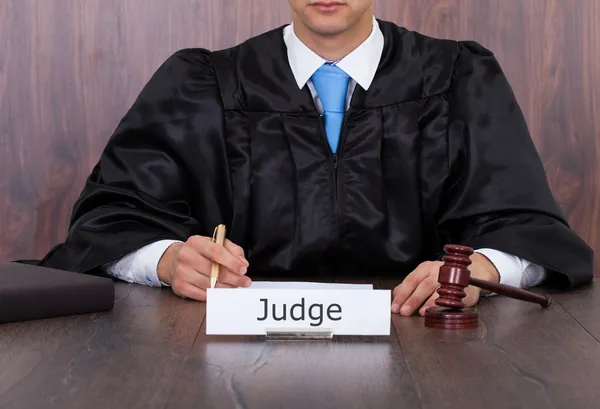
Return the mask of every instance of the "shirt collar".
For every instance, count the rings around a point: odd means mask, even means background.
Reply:
[[[378,23],[373,16],[373,29],[369,37],[360,45],[349,54],[340,60],[335,64],[344,71],[365,90],[369,88],[375,76],[383,50],[384,42],[384,38]],[[302,89],[317,69],[327,61],[308,48],[296,35],[293,28],[293,23],[284,28],[284,41],[286,45],[289,63],[297,84]]]

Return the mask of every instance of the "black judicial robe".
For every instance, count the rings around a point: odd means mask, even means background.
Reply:
[[[338,154],[333,156],[326,141],[323,123],[307,87],[298,89],[289,66],[281,26],[227,50],[184,49],[173,54],[156,72],[115,130],[74,207],[68,236],[40,264],[85,273],[100,273],[99,267],[159,239],[185,240],[192,235],[210,236],[218,222],[227,224],[229,238],[244,248],[250,264],[249,276],[286,278],[385,277],[401,279],[421,262],[439,258],[444,244],[452,243],[507,252],[548,268],[551,280],[568,289],[592,280],[592,251],[569,227],[549,188],[544,170],[513,92],[493,54],[476,43],[434,39],[380,20],[386,44],[372,87],[367,91],[357,86],[344,121]]]

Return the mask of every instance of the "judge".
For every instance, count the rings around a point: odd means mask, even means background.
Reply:
[[[42,260],[41,265],[92,274],[104,274],[140,284],[169,287],[182,297],[205,301],[212,260],[222,264],[219,287],[249,286],[253,277],[296,279],[387,278],[398,280],[391,311],[409,316],[433,305],[443,245],[450,243],[473,247],[472,276],[524,288],[546,283],[569,289],[592,280],[592,250],[570,229],[549,188],[544,170],[513,92],[493,53],[478,44],[432,38],[374,18],[374,0],[290,0],[293,21],[226,50],[186,49],[174,53],[153,75],[110,139],[75,203],[68,237]],[[228,239],[222,248],[211,241],[213,230],[220,223],[227,225]],[[478,288],[469,287],[465,305],[474,306],[480,295]]]

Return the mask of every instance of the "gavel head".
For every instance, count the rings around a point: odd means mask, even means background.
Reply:
[[[465,307],[462,300],[466,295],[464,289],[469,285],[470,277],[470,272],[468,267],[471,263],[470,257],[473,253],[473,249],[464,246],[454,245],[446,245],[443,250],[447,253],[443,257],[444,264],[440,269],[438,281],[441,284],[437,291],[439,296],[435,303],[442,307],[461,309]]]
[[[467,295],[464,290],[469,284],[470,280],[470,272],[468,267],[471,263],[470,257],[473,253],[472,248],[456,245],[446,245],[444,248],[446,254],[443,258],[444,264],[440,269],[438,281],[439,280],[440,285],[437,291],[439,297],[436,301],[437,307],[428,308],[425,313],[425,326],[432,328],[458,330],[462,329],[475,328],[478,326],[478,312],[472,308],[464,308],[463,298]]]

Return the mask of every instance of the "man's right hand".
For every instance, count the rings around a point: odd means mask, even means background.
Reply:
[[[223,246],[213,243],[211,238],[202,236],[192,236],[184,243],[174,243],[167,249],[159,261],[157,269],[158,277],[161,281],[169,285],[176,294],[184,298],[189,298],[201,301],[206,301],[206,290],[210,285],[210,274],[213,261],[220,263],[219,281],[215,287],[221,288],[248,287],[251,283],[250,278],[245,276],[249,263],[245,258],[243,249],[227,239]]]

